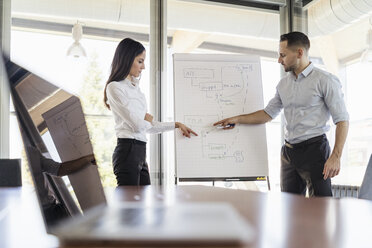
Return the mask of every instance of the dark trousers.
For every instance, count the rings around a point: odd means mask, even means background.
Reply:
[[[55,201],[51,203],[43,206],[44,217],[45,217],[47,224],[48,227],[50,227],[56,224],[60,221],[67,218],[71,217],[71,216],[68,211],[64,205]]]
[[[116,177],[118,186],[125,185],[150,185],[150,177],[149,172],[148,165],[146,161],[146,142],[139,141],[134,139],[123,139],[119,138],[115,149],[112,157],[114,173]]]
[[[282,147],[281,156],[281,188],[282,192],[287,192],[305,195],[307,187],[310,198],[311,196],[332,196],[331,183],[331,179],[323,180],[323,174],[324,165],[330,155],[330,147],[326,135],[321,135],[297,144],[291,144],[287,143]]]

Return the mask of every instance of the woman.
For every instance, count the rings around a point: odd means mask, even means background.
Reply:
[[[183,124],[178,122],[163,123],[153,120],[153,116],[147,113],[147,105],[145,97],[139,87],[139,79],[142,71],[145,67],[144,63],[146,55],[146,50],[142,44],[129,38],[126,38],[120,42],[115,52],[112,64],[111,73],[105,87],[104,94],[104,103],[113,113],[115,121],[115,129],[118,140],[117,145],[113,154],[113,164],[118,186],[123,185],[150,185],[149,169],[146,160],[146,133],[158,133],[179,128],[182,132],[184,136],[188,137],[192,134],[198,136],[195,132]]]

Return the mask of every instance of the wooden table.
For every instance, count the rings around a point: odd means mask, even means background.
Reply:
[[[309,199],[301,196],[283,193],[267,193],[202,186],[179,186],[166,190],[160,187],[153,186],[139,187],[125,187],[116,188],[113,193],[108,196],[109,205],[128,202],[140,202],[147,205],[157,204],[161,202],[169,204],[188,202],[230,202],[248,222],[252,225],[256,232],[255,241],[246,247],[291,248],[303,248],[312,247],[317,248],[330,247],[345,248],[349,247],[354,248],[372,247],[372,202],[364,200],[352,199],[313,198]],[[52,236],[46,234],[35,196],[31,191],[20,188],[0,188],[0,247],[58,247],[58,241]]]
[[[256,230],[256,240],[247,247],[290,248],[316,248],[327,247],[344,248],[349,247],[353,248],[372,247],[372,202],[364,200],[350,198],[346,199],[320,198],[305,198],[301,196],[285,193],[266,193],[251,191],[227,189],[204,186],[179,186],[167,191],[161,188],[151,186],[146,187],[120,187],[115,190],[112,198],[112,202],[138,201],[148,204],[159,202],[177,203],[188,202],[230,202],[239,212]]]

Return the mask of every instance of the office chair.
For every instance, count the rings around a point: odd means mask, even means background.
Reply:
[[[372,200],[372,154],[371,156],[368,163],[364,177],[364,178],[361,185],[359,194],[359,198],[362,199]]]

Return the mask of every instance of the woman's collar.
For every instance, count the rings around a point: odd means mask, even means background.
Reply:
[[[128,82],[128,84],[133,85],[131,86],[137,87],[139,84],[139,79],[136,78],[131,76],[129,76],[124,80]]]

